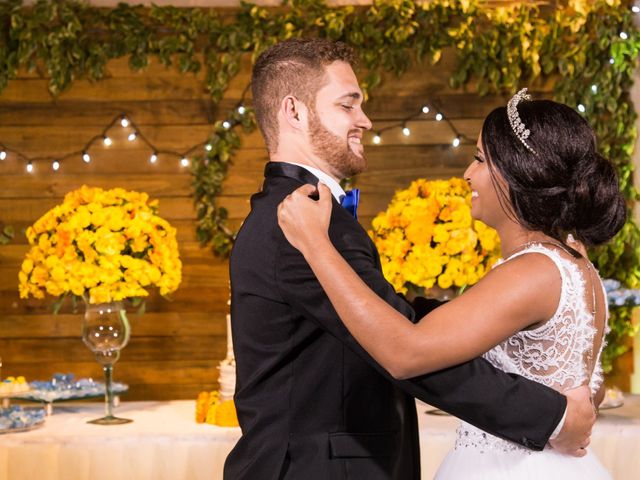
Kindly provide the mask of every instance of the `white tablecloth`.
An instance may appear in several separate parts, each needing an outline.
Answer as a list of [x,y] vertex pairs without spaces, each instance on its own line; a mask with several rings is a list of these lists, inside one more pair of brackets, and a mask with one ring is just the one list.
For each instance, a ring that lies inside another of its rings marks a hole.
[[[195,401],[172,401],[168,402],[124,402],[116,410],[116,415],[133,419],[133,423],[115,426],[88,425],[85,421],[102,416],[103,405],[96,403],[68,403],[55,406],[53,415],[40,428],[27,432],[0,435],[0,480],[221,480],[224,460],[240,434],[239,428],[226,428],[194,423]],[[603,411],[594,429],[591,447],[617,480],[637,479],[640,471],[640,396],[627,397],[624,408]],[[457,421],[454,417],[429,415],[423,413],[431,408],[418,402],[422,459],[423,479],[430,479],[454,441]]]

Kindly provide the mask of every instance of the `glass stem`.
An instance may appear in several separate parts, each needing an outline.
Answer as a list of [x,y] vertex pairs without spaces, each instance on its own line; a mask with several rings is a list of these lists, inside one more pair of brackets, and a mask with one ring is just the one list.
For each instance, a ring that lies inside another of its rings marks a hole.
[[112,379],[112,364],[108,364],[103,366],[105,381],[105,413],[106,417],[112,417],[113,402]]

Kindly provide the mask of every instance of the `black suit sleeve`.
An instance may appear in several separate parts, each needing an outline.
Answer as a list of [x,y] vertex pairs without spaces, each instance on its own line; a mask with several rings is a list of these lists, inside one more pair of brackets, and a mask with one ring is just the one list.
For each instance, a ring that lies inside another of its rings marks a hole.
[[[552,389],[514,374],[508,374],[494,367],[488,362],[480,358],[430,374],[403,381],[394,379],[357,343],[342,323],[321,286],[303,256],[282,237],[276,269],[277,286],[283,299],[299,314],[315,321],[324,329],[362,357],[375,369],[409,394],[447,412],[492,434],[517,443],[534,450],[541,450],[547,442],[563,415],[566,407],[566,398]],[[336,234],[333,228],[330,233],[333,243],[358,274],[380,297],[409,318],[413,319],[414,313],[405,301],[398,296],[377,267],[376,262],[377,256],[372,250],[372,245],[362,241],[361,232]]]
[[425,316],[433,310],[447,302],[431,298],[417,297],[410,301],[402,294],[398,294],[402,299],[409,303],[413,310],[414,310],[416,319],[419,319]]

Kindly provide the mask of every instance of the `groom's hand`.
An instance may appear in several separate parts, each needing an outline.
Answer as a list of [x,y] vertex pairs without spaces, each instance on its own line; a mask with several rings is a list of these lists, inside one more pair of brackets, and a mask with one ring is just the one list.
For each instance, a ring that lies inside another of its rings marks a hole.
[[590,442],[591,431],[596,419],[596,413],[592,402],[590,389],[586,385],[573,389],[564,392],[567,398],[567,406],[565,422],[560,432],[557,437],[549,441],[553,448],[562,453],[578,457],[586,456],[586,448]]

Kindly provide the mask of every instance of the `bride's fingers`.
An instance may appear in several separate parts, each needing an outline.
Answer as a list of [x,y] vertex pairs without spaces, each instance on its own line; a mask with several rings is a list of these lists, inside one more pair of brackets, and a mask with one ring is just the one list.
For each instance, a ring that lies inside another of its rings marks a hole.
[[316,195],[317,189],[314,185],[309,184],[305,184],[297,189],[290,195],[294,198],[307,198],[312,195]]
[[332,194],[330,188],[326,184],[319,182],[318,187],[319,201],[323,208],[326,209],[328,208],[331,209],[332,203]]

